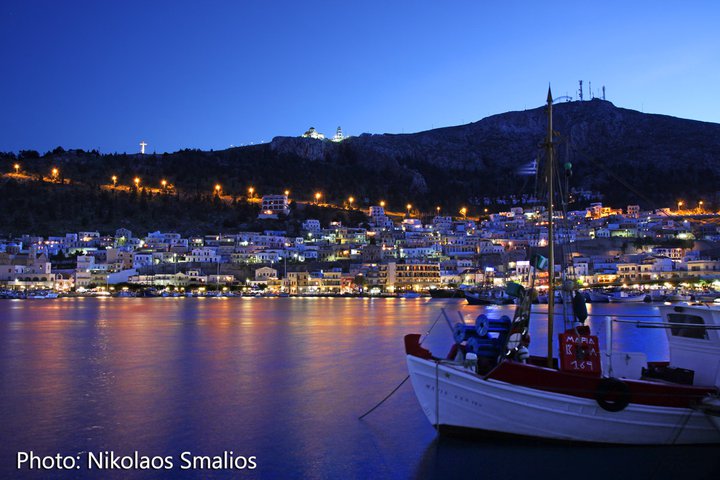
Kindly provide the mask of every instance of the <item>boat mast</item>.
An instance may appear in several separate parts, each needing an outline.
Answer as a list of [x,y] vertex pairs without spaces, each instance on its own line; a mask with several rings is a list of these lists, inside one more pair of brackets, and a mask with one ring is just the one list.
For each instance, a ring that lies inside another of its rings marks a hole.
[[549,86],[547,100],[547,113],[548,117],[546,146],[547,152],[546,156],[548,164],[547,168],[548,180],[548,233],[549,239],[548,296],[547,359],[547,364],[548,368],[553,368],[553,334],[554,312],[554,251],[553,198],[554,194],[553,187],[554,166],[553,149],[552,106],[553,101],[551,91]]

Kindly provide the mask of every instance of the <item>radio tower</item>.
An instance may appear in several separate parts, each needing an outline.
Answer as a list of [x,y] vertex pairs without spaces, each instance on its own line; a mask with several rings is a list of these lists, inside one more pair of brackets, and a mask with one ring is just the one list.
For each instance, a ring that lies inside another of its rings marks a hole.
[[603,84],[602,89],[602,99],[605,100],[605,87]]
[[579,100],[582,101],[583,101],[583,81],[581,80],[579,80]]

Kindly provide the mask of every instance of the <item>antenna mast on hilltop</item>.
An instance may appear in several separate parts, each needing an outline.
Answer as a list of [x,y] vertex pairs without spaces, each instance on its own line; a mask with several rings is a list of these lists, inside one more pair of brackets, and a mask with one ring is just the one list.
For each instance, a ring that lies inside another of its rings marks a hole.
[[603,84],[602,89],[602,99],[605,100],[605,87]]
[[582,88],[583,81],[581,80],[579,80],[579,100],[582,101],[583,101],[583,86]]
[[588,93],[591,100],[593,99],[592,87],[591,86],[591,81],[589,81],[588,84]]

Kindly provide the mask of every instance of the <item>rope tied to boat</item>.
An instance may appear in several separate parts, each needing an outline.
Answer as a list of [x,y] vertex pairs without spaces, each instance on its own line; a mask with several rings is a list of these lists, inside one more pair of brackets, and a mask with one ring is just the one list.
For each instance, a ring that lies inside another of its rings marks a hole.
[[436,376],[435,389],[436,404],[435,421],[435,427],[438,432],[439,430],[439,424],[440,426],[439,417],[439,369],[440,361],[436,361],[435,376]]
[[[358,420],[361,420],[375,410],[392,396],[395,392],[399,390],[402,386],[410,377],[409,373],[393,390],[378,403],[373,407],[358,418]],[[427,338],[438,322],[440,318],[444,317],[447,318],[447,316],[443,308],[441,312],[419,342],[421,344]]]

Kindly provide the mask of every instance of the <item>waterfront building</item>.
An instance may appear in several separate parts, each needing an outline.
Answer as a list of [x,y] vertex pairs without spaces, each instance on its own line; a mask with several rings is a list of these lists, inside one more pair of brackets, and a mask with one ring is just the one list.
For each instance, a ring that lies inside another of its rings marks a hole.
[[286,291],[291,294],[302,294],[307,293],[308,288],[310,281],[310,277],[308,272],[288,272],[287,276],[284,280],[283,285]]
[[55,274],[51,270],[51,264],[43,253],[37,256],[34,248],[31,248],[28,255],[18,254],[0,253],[0,287],[10,289],[20,290],[33,289],[52,289],[57,287]]
[[403,290],[408,289],[417,290],[425,290],[431,287],[436,287],[440,286],[440,267],[439,263],[404,263],[388,262],[387,284],[388,290]]

